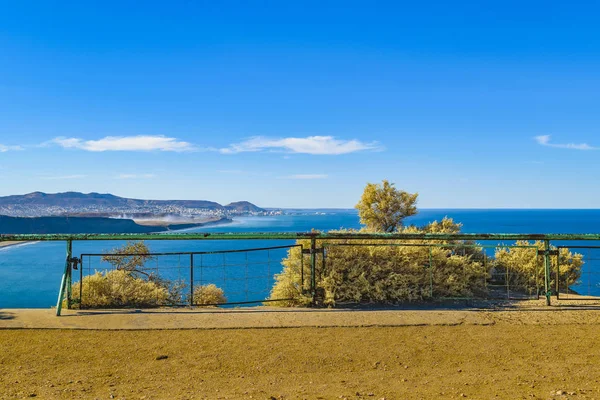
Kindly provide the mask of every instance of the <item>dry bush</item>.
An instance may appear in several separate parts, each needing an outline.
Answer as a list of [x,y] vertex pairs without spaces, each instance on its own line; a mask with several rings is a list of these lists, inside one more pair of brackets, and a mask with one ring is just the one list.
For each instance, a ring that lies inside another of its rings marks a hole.
[[222,304],[227,302],[227,300],[222,289],[217,287],[215,284],[204,285],[195,287],[193,293],[193,304],[197,306],[201,306]]
[[[185,303],[189,304],[189,293],[187,293],[188,284],[182,280],[172,280],[166,279],[156,274],[145,266],[148,261],[154,260],[147,245],[142,241],[136,242],[128,242],[124,245],[111,251],[102,257],[102,261],[107,262],[112,265],[115,269],[104,273],[96,271],[94,275],[84,277],[82,289],[83,305],[79,297],[80,287],[79,283],[75,283],[72,288],[72,305],[90,308],[153,307],[179,305]],[[213,284],[199,286],[194,289],[194,305],[200,305],[219,304],[227,302],[222,290]]]
[[[312,296],[304,291],[309,286],[310,268],[310,257],[301,254],[301,247],[293,247],[288,250],[288,256],[282,261],[283,269],[281,273],[276,275],[276,281],[270,295],[270,300],[280,300],[273,302],[269,302],[269,305],[286,307],[297,306],[306,306],[312,303]],[[310,241],[306,240],[298,240],[295,244],[302,244],[305,248],[310,246]],[[304,268],[304,289],[302,283],[302,271]],[[304,260],[304,266],[301,265]]]
[[[545,271],[545,262],[542,255],[546,245],[541,241],[534,242],[524,241],[517,241],[516,246],[531,246],[527,247],[500,248],[496,251],[495,258],[495,269],[499,276],[503,276],[508,275],[509,285],[532,293],[539,285],[543,286]],[[564,289],[577,283],[581,275],[581,268],[584,264],[583,255],[576,253],[572,253],[568,248],[560,248],[560,255],[559,281],[560,287]],[[554,289],[556,282],[557,256],[551,256],[551,278],[550,287]],[[552,246],[551,249],[556,251],[556,247]]]
[[[330,305],[346,302],[391,304],[448,297],[469,297],[485,294],[485,281],[488,276],[487,266],[482,249],[472,243],[464,242],[439,242],[411,241],[409,246],[405,243],[386,241],[386,246],[368,246],[374,242],[370,240],[318,240],[318,246],[326,246],[327,250],[325,269],[322,265],[320,255],[316,267],[317,292],[323,304]],[[299,248],[292,248],[283,262],[284,270],[278,275],[270,296],[271,300],[290,299],[272,303],[281,306],[294,306],[310,304],[311,296],[303,290],[310,286],[310,255],[304,255],[304,261]],[[412,227],[404,228],[403,232],[419,232],[455,233],[460,231],[460,225],[447,218],[420,229]],[[301,240],[297,242],[306,248],[310,246],[310,240]],[[303,264],[305,283],[301,284],[301,270]],[[355,246],[338,246],[344,244],[352,244]]]
[[155,307],[167,304],[169,294],[167,289],[151,281],[135,277],[128,271],[122,270],[112,270],[104,273],[97,271],[94,275],[90,275],[83,278],[83,304],[79,298],[80,288],[80,282],[74,283],[72,291],[74,305],[81,304],[82,307],[95,308],[100,308],[143,307]]

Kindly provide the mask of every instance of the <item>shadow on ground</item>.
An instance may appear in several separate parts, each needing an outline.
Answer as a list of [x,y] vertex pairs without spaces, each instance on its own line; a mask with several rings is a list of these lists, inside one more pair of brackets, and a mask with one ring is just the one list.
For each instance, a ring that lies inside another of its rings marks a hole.
[[10,320],[15,318],[14,314],[12,313],[7,312],[3,311],[0,311],[0,320]]
[[470,300],[450,300],[434,302],[416,303],[411,303],[396,305],[366,304],[339,304],[333,308],[318,307],[306,308],[280,308],[259,306],[255,307],[243,307],[235,308],[231,307],[197,308],[182,307],[169,309],[165,308],[154,309],[150,308],[140,309],[135,308],[115,309],[98,309],[76,310],[76,313],[63,316],[77,316],[111,314],[133,314],[137,313],[152,314],[213,314],[258,313],[271,314],[327,312],[331,311],[340,312],[371,311],[477,311],[500,312],[512,311],[525,312],[535,312],[544,311],[551,312],[573,310],[600,310],[600,303],[596,302],[592,304],[573,302],[568,303],[563,301],[557,304],[554,299],[552,306],[546,306],[542,300],[537,301],[517,300]]
[[[199,307],[191,308],[187,307],[167,308],[141,308],[105,309],[91,309],[77,310],[72,314],[64,314],[63,317],[76,316],[90,316],[107,314],[118,315],[125,315],[141,313],[146,314],[234,314],[238,313],[243,314],[273,314],[325,312],[348,313],[359,311],[480,311],[556,311],[558,307],[547,307],[543,306],[523,307],[519,300],[511,301],[448,300],[446,301],[419,303],[411,303],[396,305],[366,304],[356,304],[352,303],[339,304],[333,308],[320,307],[302,308],[281,308],[257,306],[253,307],[225,307],[203,308]],[[588,309],[600,309],[600,305],[586,307],[596,307]]]

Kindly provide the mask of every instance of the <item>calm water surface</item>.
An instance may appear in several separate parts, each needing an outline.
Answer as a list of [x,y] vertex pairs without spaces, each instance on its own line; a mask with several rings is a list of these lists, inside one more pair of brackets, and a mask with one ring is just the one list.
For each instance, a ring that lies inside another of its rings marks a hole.
[[[0,308],[32,307],[39,308],[49,307],[55,304],[65,258],[65,243],[42,242],[0,249]],[[408,224],[422,225],[448,216],[463,224],[463,231],[469,233],[600,233],[600,210],[421,210],[420,214],[407,220]],[[193,229],[186,232],[305,232],[315,229],[323,231],[344,228],[361,228],[355,211],[313,210],[297,214],[268,217],[252,217],[240,218],[229,224]],[[259,241],[153,241],[149,243],[152,252],[204,251],[266,247],[294,244],[290,241]],[[74,255],[107,251],[124,243],[111,241],[97,242],[74,242]],[[285,256],[285,249],[268,252],[272,260],[279,260]],[[279,263],[275,261],[269,265],[268,274],[274,274],[281,270]],[[264,289],[272,284],[272,277],[260,283]],[[245,300],[231,295],[230,300]],[[168,262],[176,263],[180,261],[174,259]],[[228,276],[232,283],[236,278]],[[216,280],[222,278],[215,275]]]

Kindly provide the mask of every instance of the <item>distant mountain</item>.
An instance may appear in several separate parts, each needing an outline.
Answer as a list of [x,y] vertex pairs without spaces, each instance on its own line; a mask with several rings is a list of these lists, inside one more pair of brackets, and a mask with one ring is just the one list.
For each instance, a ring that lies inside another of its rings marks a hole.
[[240,213],[253,213],[264,212],[265,210],[249,202],[245,201],[240,201],[236,202],[232,202],[224,207],[231,212]]
[[34,192],[23,195],[16,195],[0,197],[0,206],[15,205],[30,205],[68,207],[75,207],[80,206],[85,207],[94,206],[117,207],[123,208],[128,207],[161,206],[170,205],[189,208],[200,208],[214,210],[222,210],[225,208],[218,203],[204,200],[144,200],[119,197],[111,194],[69,192],[50,194],[39,192]]
[[111,216],[126,213],[137,214],[170,215],[168,214],[194,215],[208,212],[216,216],[221,216],[229,214],[262,213],[266,210],[246,201],[235,202],[225,206],[212,201],[202,200],[148,200],[125,198],[110,194],[69,192],[50,194],[39,192],[34,192],[29,194],[0,197],[0,215],[6,215],[22,217],[33,217],[59,215]]

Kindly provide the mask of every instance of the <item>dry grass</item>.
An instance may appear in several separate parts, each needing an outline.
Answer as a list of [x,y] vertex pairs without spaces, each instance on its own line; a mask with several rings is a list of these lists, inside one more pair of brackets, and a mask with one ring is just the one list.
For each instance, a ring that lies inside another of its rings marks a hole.
[[[381,328],[328,328],[147,331],[0,330],[0,398],[19,398],[36,394],[38,398],[161,399],[221,398],[236,399],[309,399],[366,398],[370,399],[491,398],[600,398],[600,350],[597,325],[522,325],[500,323],[492,326],[437,326]],[[156,360],[163,355],[169,358]]]

